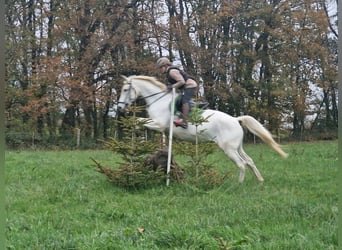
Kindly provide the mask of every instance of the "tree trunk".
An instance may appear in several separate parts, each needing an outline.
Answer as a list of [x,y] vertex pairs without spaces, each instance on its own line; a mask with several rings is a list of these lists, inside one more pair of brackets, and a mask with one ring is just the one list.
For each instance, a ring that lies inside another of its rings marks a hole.
[[71,105],[72,106],[67,107],[66,112],[65,110],[64,116],[62,121],[61,132],[64,138],[70,138],[74,135],[73,134],[76,124],[76,111],[75,106]]

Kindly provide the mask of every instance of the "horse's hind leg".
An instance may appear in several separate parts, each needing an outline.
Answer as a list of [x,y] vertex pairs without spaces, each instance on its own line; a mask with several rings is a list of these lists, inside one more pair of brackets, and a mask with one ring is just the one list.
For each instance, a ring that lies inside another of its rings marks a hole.
[[224,151],[227,155],[235,164],[240,170],[239,178],[239,182],[242,183],[244,181],[245,175],[245,164],[243,160],[239,154],[237,150],[233,149],[226,149],[228,150],[224,150]]
[[241,146],[238,151],[240,155],[249,167],[250,167],[254,174],[260,182],[263,182],[264,180],[261,174],[257,168],[254,162],[247,154],[243,149]]

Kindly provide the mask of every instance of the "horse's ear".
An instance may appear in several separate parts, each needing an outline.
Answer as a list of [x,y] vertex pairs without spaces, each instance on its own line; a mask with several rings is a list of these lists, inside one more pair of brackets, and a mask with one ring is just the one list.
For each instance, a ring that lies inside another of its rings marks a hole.
[[125,80],[123,81],[128,81],[128,77],[127,77],[123,75],[120,76]]

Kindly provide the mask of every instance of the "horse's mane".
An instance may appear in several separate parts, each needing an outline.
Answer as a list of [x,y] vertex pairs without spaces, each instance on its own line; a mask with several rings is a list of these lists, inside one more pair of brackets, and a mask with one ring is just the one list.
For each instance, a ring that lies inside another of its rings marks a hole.
[[133,75],[135,76],[131,76],[130,75],[129,80],[137,79],[135,80],[143,80],[151,82],[152,84],[162,89],[162,90],[166,90],[167,89],[166,85],[157,80],[155,77],[140,75]]

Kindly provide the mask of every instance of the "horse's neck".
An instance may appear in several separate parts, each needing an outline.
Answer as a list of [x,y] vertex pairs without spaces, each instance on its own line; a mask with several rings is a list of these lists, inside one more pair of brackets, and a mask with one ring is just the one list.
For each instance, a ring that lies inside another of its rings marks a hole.
[[159,126],[164,126],[168,127],[171,112],[170,111],[170,106],[172,95],[168,94],[164,92],[160,89],[155,87],[151,88],[142,88],[140,89],[142,96],[146,97],[145,98],[145,101],[147,105],[147,110],[150,118],[157,122],[161,125]]

